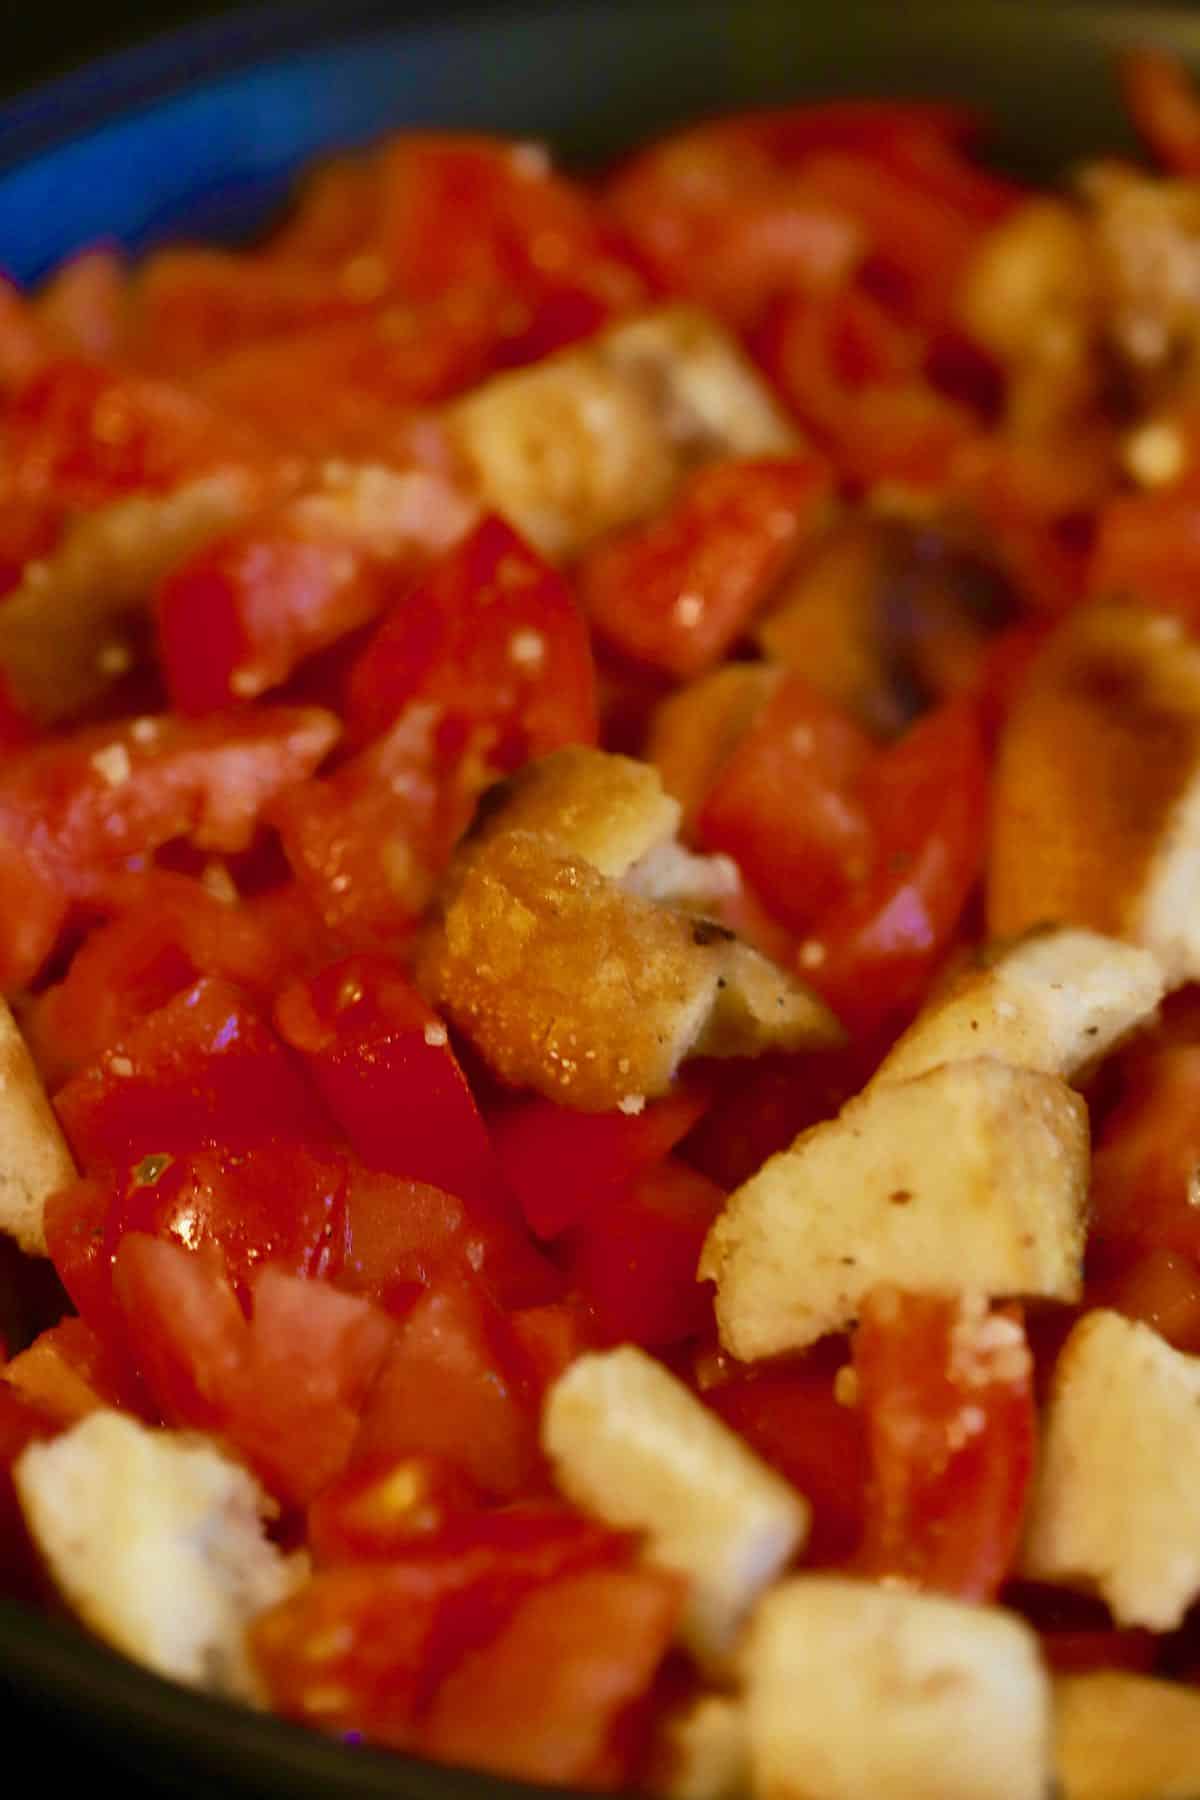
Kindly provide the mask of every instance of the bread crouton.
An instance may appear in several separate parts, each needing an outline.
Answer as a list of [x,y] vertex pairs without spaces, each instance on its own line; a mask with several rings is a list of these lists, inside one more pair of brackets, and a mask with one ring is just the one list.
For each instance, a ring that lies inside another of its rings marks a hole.
[[701,1661],[719,1663],[728,1653],[750,1604],[804,1544],[810,1516],[806,1501],[664,1367],[638,1348],[627,1346],[581,1357],[553,1384],[544,1404],[541,1439],[559,1487],[575,1504],[613,1526],[644,1532],[649,1559],[690,1579],[690,1591],[682,1626],[683,1638]]
[[43,1218],[45,1203],[51,1194],[76,1179],[76,1168],[27,1046],[8,1006],[0,999],[0,1230],[13,1238],[28,1255],[46,1254]]
[[80,516],[51,555],[27,566],[22,580],[0,608],[0,666],[21,708],[45,726],[72,717],[101,696],[131,665],[145,635],[147,611],[153,587],[174,563],[248,514],[261,497],[261,483],[249,470],[225,469],[194,480],[168,495],[135,495]]
[[1045,923],[1076,925],[1142,945],[1159,957],[1170,987],[1200,975],[1200,649],[1177,622],[1142,609],[1095,605],[1076,609],[1055,633],[1033,665],[1001,739],[993,790],[992,838],[987,881],[987,919],[992,933],[1008,937]]
[[717,1283],[716,1313],[723,1346],[742,1361],[799,1349],[854,1322],[862,1297],[876,1285],[953,1293],[970,1287],[994,1298],[1030,1295],[1074,1301],[1080,1290],[1089,1159],[1087,1112],[1081,1099],[1054,1077],[982,1059],[941,1066],[907,1081],[876,1085],[849,1102],[838,1118],[815,1125],[736,1190],[706,1239],[699,1272]]
[[720,326],[694,310],[675,306],[619,324],[584,344],[567,348],[531,367],[499,375],[445,409],[446,431],[484,506],[501,513],[548,557],[569,560],[603,534],[651,515],[663,506],[688,465],[708,455],[778,453],[794,445],[796,437],[747,358]]
[[284,1598],[298,1584],[302,1567],[270,1544],[262,1525],[272,1506],[248,1472],[202,1438],[148,1427],[116,1411],[93,1412],[60,1437],[27,1447],[14,1466],[15,1484],[28,1527],[63,1597],[96,1635],[160,1675],[231,1697],[253,1701],[258,1695],[244,1643],[245,1626],[258,1612]]
[[1193,1686],[1111,1670],[1062,1677],[1055,1683],[1056,1769],[1061,1800],[1194,1800],[1200,1793],[1200,1693]]
[[738,1699],[726,1694],[704,1693],[666,1721],[658,1736],[648,1784],[650,1791],[666,1800],[743,1800],[750,1790],[748,1747],[744,1706]]
[[[417,959],[417,977],[436,1006],[469,1038],[502,1080],[583,1110],[606,1110],[627,1100],[664,1094],[687,1055],[734,1056],[839,1043],[842,1030],[813,991],[711,921],[637,891],[648,859],[670,845],[678,810],[650,766],[589,749],[568,749],[536,762],[485,799],[478,822],[446,879],[441,912],[426,934]],[[687,862],[676,871],[688,886],[698,874]]]
[[1050,1774],[1051,1740],[1050,1695],[1033,1631],[1009,1611],[835,1577],[801,1574],[773,1588],[757,1608],[742,1656],[752,1792],[766,1800],[971,1800],[1045,1800]]
[[1044,1423],[1042,1453],[1020,1562],[1027,1576],[1100,1594],[1119,1624],[1166,1632],[1176,1627],[1200,1592],[1200,1532],[1197,1528],[1197,1490],[1200,1485],[1200,1360],[1173,1349],[1152,1328],[1106,1310],[1094,1310],[1076,1324],[1058,1357]]
[[908,1079],[942,1064],[984,1055],[1068,1080],[1109,1053],[1123,1038],[1153,1019],[1165,985],[1162,969],[1148,952],[1090,931],[1049,927],[1003,947],[981,966],[969,969],[946,992],[932,1001],[892,1048],[873,1077],[873,1084]]

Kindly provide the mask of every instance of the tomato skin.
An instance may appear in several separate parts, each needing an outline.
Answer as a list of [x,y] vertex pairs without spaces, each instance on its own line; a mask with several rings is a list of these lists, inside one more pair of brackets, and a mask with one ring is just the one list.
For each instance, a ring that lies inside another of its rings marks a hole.
[[565,1300],[520,1308],[510,1313],[510,1324],[517,1343],[530,1369],[536,1394],[543,1400],[548,1389],[580,1355],[599,1346],[599,1335],[591,1311],[578,1295]]
[[834,1393],[834,1372],[816,1355],[805,1359],[737,1373],[701,1393],[703,1400],[757,1452],[803,1493],[812,1507],[812,1526],[804,1558],[806,1566],[844,1565],[860,1546],[864,1523],[867,1453],[861,1415],[857,1409],[840,1403]]
[[635,1178],[626,1191],[594,1207],[571,1237],[568,1267],[576,1285],[593,1310],[604,1343],[633,1342],[648,1348],[666,1348],[702,1331],[712,1320],[711,1288],[698,1281],[696,1271],[704,1239],[724,1205],[725,1193],[700,1173],[670,1155]]
[[1200,577],[1200,500],[1193,491],[1167,491],[1115,495],[1100,509],[1097,534],[1088,577],[1088,587],[1096,597],[1146,605],[1179,617],[1192,631],[1200,627],[1200,606],[1197,602],[1197,582]]
[[1200,1047],[1193,1044],[1174,1044],[1146,1052],[1131,1067],[1126,1091],[1100,1131],[1093,1154],[1091,1200],[1091,1239],[1094,1244],[1124,1252],[1163,1250],[1200,1261],[1200,1213],[1190,1200],[1195,1169],[1200,1159]]
[[470,1269],[447,1269],[426,1289],[408,1314],[369,1399],[355,1447],[355,1460],[430,1452],[446,1458],[488,1494],[505,1499],[516,1497],[536,1479],[540,1468],[532,1374],[507,1318]]
[[437,1536],[458,1519],[479,1510],[482,1497],[466,1475],[447,1459],[427,1452],[357,1464],[317,1494],[307,1510],[307,1538],[317,1567],[363,1562],[387,1562],[413,1548],[415,1542]]
[[354,1732],[396,1748],[414,1748],[419,1716],[441,1681],[474,1649],[494,1637],[527,1593],[571,1571],[624,1564],[629,1555],[629,1541],[555,1505],[541,1504],[458,1518],[431,1539],[412,1543],[386,1563],[338,1566],[321,1571],[293,1597],[259,1617],[250,1628],[250,1646],[275,1708],[286,1716],[338,1733]]
[[681,1147],[685,1159],[728,1192],[742,1184],[771,1156],[789,1147],[799,1132],[836,1114],[847,1100],[862,1087],[880,1058],[873,1045],[867,1040],[835,1051],[767,1054],[747,1063],[742,1069],[720,1070],[712,1106]]
[[76,1074],[59,1090],[54,1103],[67,1138],[84,1171],[95,1172],[132,1165],[146,1155],[218,1144],[229,1151],[254,1147],[273,1137],[308,1141],[329,1132],[315,1098],[297,1065],[244,994],[224,979],[206,977],[136,1023],[117,1046]]
[[638,1114],[572,1112],[540,1097],[515,1102],[488,1120],[492,1142],[501,1172],[518,1201],[529,1229],[541,1239],[553,1239],[626,1188],[636,1177],[658,1163],[700,1120],[710,1099],[709,1083],[692,1075],[682,1079],[676,1092],[649,1103]]
[[708,465],[691,476],[666,512],[653,521],[600,545],[584,557],[578,572],[581,602],[598,633],[623,655],[686,680],[714,666],[746,628],[793,557],[820,526],[829,509],[832,483],[829,469],[820,459],[808,454],[791,458],[731,460]]
[[394,1324],[369,1303],[267,1265],[252,1280],[252,1315],[247,1321],[215,1255],[187,1250],[176,1244],[130,1231],[118,1245],[113,1274],[131,1346],[148,1387],[168,1423],[216,1432],[235,1446],[274,1494],[287,1504],[303,1506],[340,1474],[351,1454],[364,1400],[394,1336]]
[[875,829],[874,869],[843,908],[814,924],[809,944],[800,949],[800,968],[856,1038],[898,1028],[918,1006],[934,970],[949,949],[954,932],[983,863],[987,822],[988,771],[976,711],[969,701],[951,701],[919,720],[902,739],[882,753],[868,776],[863,799]]
[[595,1570],[564,1577],[527,1595],[496,1639],[468,1657],[438,1690],[420,1736],[420,1748],[427,1756],[527,1780],[589,1786],[625,1786],[637,1766],[628,1741],[620,1742],[617,1729],[630,1706],[647,1695],[655,1674],[670,1645],[683,1603],[682,1582],[661,1570]]
[[587,628],[566,581],[497,516],[491,516],[436,562],[416,588],[395,605],[377,629],[352,670],[347,684],[346,714],[352,735],[361,743],[380,734],[416,703],[437,709],[441,737],[473,744],[494,771],[506,774],[528,759],[568,744],[596,742],[595,677]]
[[696,832],[705,848],[731,855],[766,906],[792,930],[801,932],[826,910],[843,902],[872,855],[871,825],[857,792],[876,751],[871,741],[843,710],[827,700],[798,675],[783,680],[720,770],[697,817]]
[[1175,1348],[1189,1354],[1200,1354],[1200,1266],[1194,1258],[1163,1248],[1154,1248],[1137,1255],[1125,1264],[1121,1250],[1100,1253],[1100,1264],[1114,1259],[1116,1266],[1097,1275],[1089,1272],[1087,1295],[1089,1305],[1107,1307],[1147,1324]]
[[1031,1359],[1021,1323],[1009,1313],[973,1312],[966,1301],[876,1288],[865,1300],[853,1346],[853,1361],[869,1456],[865,1533],[857,1566],[874,1577],[894,1575],[967,1600],[990,1600],[998,1592],[1016,1556],[1034,1460],[1036,1426]]
[[42,1408],[65,1429],[90,1412],[103,1407],[137,1406],[145,1400],[122,1364],[121,1356],[81,1319],[69,1316],[41,1333],[30,1346],[3,1366],[4,1380],[34,1406]]

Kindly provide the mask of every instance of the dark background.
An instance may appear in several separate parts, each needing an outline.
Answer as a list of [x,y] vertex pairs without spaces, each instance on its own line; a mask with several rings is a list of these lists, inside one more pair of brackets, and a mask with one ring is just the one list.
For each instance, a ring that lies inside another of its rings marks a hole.
[[87,0],[67,15],[61,9],[27,4],[13,8],[14,17],[6,18],[4,54],[0,62],[0,91],[11,93],[35,81],[62,72],[108,50],[198,18],[245,9],[246,0]]

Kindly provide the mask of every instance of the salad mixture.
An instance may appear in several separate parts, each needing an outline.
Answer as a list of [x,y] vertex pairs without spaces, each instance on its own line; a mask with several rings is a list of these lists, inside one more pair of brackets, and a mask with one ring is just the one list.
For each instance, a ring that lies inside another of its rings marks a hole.
[[0,1584],[161,1673],[350,1740],[542,1781],[695,1800],[1043,1800],[1200,1793],[1200,102],[1175,64],[1147,53],[1122,71],[1154,167],[1097,159],[1053,192],[1021,188],[975,160],[972,117],[955,106],[839,101],[694,126],[584,184],[535,144],[413,133],[319,170],[260,249],[165,248],[131,269],[108,247],[86,249],[35,293],[0,288],[0,1321]]

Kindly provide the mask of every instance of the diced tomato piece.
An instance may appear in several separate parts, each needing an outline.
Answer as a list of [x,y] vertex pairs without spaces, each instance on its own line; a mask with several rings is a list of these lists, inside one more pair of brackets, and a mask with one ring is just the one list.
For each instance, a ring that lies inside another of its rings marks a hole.
[[863,292],[846,288],[831,295],[780,302],[766,320],[756,340],[756,351],[780,393],[828,451],[843,475],[856,482],[942,492],[950,482],[960,456],[979,434],[979,425],[961,405],[936,390],[921,372],[922,345]]
[[946,953],[983,862],[987,821],[988,772],[976,714],[970,702],[950,702],[919,720],[905,736],[881,754],[867,776],[862,797],[874,826],[874,867],[845,905],[818,921],[800,953],[800,969],[854,1034],[863,1038],[902,1023],[917,1006],[934,971]]
[[103,1057],[73,1076],[55,1096],[56,1108],[71,1146],[85,1171],[127,1167],[145,1156],[217,1144],[230,1151],[261,1145],[272,1138],[311,1139],[329,1131],[316,1098],[295,1061],[242,992],[219,978],[205,978],[138,1022]]
[[323,1490],[307,1508],[308,1541],[318,1567],[359,1561],[387,1562],[413,1548],[414,1540],[430,1539],[463,1515],[480,1510],[480,1493],[456,1465],[433,1453],[424,1452],[355,1466]]
[[571,1299],[518,1309],[510,1314],[510,1323],[517,1342],[531,1369],[536,1389],[543,1397],[548,1389],[579,1356],[598,1346],[599,1338],[594,1318],[589,1308],[577,1296]]
[[1152,1671],[1159,1643],[1154,1633],[1140,1628],[1119,1629],[1114,1627],[1108,1610],[1100,1600],[1064,1589],[1023,1582],[1011,1584],[1003,1593],[1003,1603],[1021,1612],[1038,1631],[1044,1658],[1054,1674],[1072,1674],[1112,1668],[1145,1673]]
[[212,1430],[228,1439],[249,1461],[272,1492],[291,1504],[305,1505],[343,1470],[358,1432],[361,1407],[393,1338],[394,1324],[365,1301],[266,1265],[252,1281],[253,1316],[247,1321],[215,1257],[132,1231],[121,1239],[113,1274],[130,1342],[150,1390],[169,1424]]
[[56,501],[45,499],[11,498],[0,496],[0,600],[20,583],[26,565],[50,551],[58,539],[63,523],[63,509]]
[[699,1122],[712,1095],[710,1082],[688,1074],[671,1095],[648,1103],[640,1113],[579,1113],[537,1097],[506,1106],[490,1120],[492,1143],[506,1182],[517,1197],[530,1230],[543,1239],[551,1239],[624,1190],[640,1174],[655,1166]]
[[840,1403],[834,1392],[834,1372],[819,1353],[804,1359],[738,1373],[703,1392],[702,1399],[760,1455],[805,1494],[812,1509],[811,1534],[804,1554],[807,1565],[822,1566],[845,1563],[859,1547],[863,1529],[867,1467],[866,1445],[861,1414],[856,1408]]
[[711,1288],[698,1280],[696,1270],[705,1236],[723,1207],[725,1194],[702,1174],[670,1156],[635,1178],[628,1190],[591,1210],[572,1237],[569,1266],[574,1280],[594,1310],[603,1340],[616,1343],[631,1341],[650,1348],[666,1348],[702,1331],[712,1318]]
[[542,1505],[456,1519],[431,1541],[415,1542],[387,1563],[322,1570],[295,1595],[256,1620],[250,1630],[251,1648],[276,1710],[329,1731],[354,1732],[397,1748],[413,1747],[418,1716],[441,1681],[471,1651],[495,1636],[526,1594],[570,1572],[622,1563],[628,1559],[628,1541],[558,1506]]
[[37,315],[33,305],[13,283],[0,273],[0,397],[7,402],[28,384],[39,368],[53,359],[55,348],[50,333]]
[[844,1103],[863,1086],[878,1059],[869,1043],[856,1043],[836,1051],[768,1054],[741,1067],[726,1065],[720,1072],[712,1106],[681,1147],[684,1157],[727,1191],[741,1185],[771,1156],[788,1147],[803,1129],[836,1115]]
[[686,680],[715,665],[747,627],[794,556],[821,525],[830,501],[830,472],[824,462],[811,456],[719,462],[695,473],[664,515],[592,550],[577,571],[583,607],[599,633],[625,655]]
[[123,1323],[112,1294],[111,1265],[105,1243],[106,1224],[113,1193],[110,1179],[84,1179],[48,1196],[44,1210],[44,1227],[49,1258],[73,1305],[104,1342],[115,1345],[123,1341]]
[[50,335],[67,350],[86,357],[101,359],[113,358],[124,350],[129,319],[126,263],[117,249],[101,245],[80,252],[63,263],[39,291],[36,302],[37,316]]
[[593,743],[596,736],[595,680],[587,629],[567,583],[500,518],[487,518],[463,543],[444,554],[414,590],[396,604],[374,634],[351,673],[347,691],[347,720],[359,741],[376,736],[417,703],[437,709],[441,735],[474,741],[476,749],[497,772],[508,772],[530,758],[571,743]]
[[706,848],[730,854],[770,911],[792,930],[803,931],[829,907],[842,903],[869,865],[873,844],[870,820],[859,796],[864,777],[876,753],[873,743],[846,713],[797,675],[783,680],[720,770],[697,817],[697,834]]
[[442,1273],[410,1310],[369,1399],[355,1451],[355,1460],[428,1451],[446,1457],[489,1494],[509,1499],[528,1487],[540,1470],[531,1374],[507,1319],[476,1277],[461,1269]]
[[854,1367],[869,1456],[865,1535],[859,1565],[874,1576],[894,1575],[967,1600],[991,1600],[1007,1576],[1016,1554],[1034,1462],[1036,1419],[1032,1387],[1032,1360],[1020,1320],[1010,1312],[975,1311],[970,1301],[876,1289],[865,1300],[854,1342]]
[[272,250],[282,258],[323,265],[340,263],[372,238],[378,219],[380,179],[377,157],[353,154],[328,158],[303,177],[293,208],[272,237]]
[[563,1578],[528,1595],[498,1637],[466,1660],[439,1689],[419,1737],[425,1755],[526,1780],[585,1786],[623,1786],[632,1781],[637,1764],[635,1747],[619,1731],[631,1707],[648,1696],[656,1671],[670,1647],[683,1602],[683,1583],[662,1571],[647,1569],[595,1571]]
[[1193,80],[1182,60],[1168,51],[1146,48],[1124,53],[1118,65],[1122,96],[1131,120],[1152,153],[1169,173],[1190,178],[1200,176],[1200,103]]
[[166,492],[186,479],[215,468],[256,460],[260,453],[252,434],[222,417],[184,388],[122,372],[79,358],[63,358],[38,371],[15,396],[5,416],[5,455],[14,491],[34,499],[48,496],[72,508],[90,508],[135,492]]
[[137,1396],[118,1355],[82,1319],[69,1317],[38,1335],[36,1341],[3,1367],[4,1378],[17,1393],[56,1419],[64,1428],[101,1407],[119,1407],[135,1402]]
[[1200,1264],[1192,1258],[1161,1247],[1137,1255],[1135,1260],[1089,1280],[1087,1290],[1089,1305],[1107,1307],[1151,1326],[1174,1347],[1189,1354],[1200,1354]]
[[161,872],[148,883],[145,896],[93,931],[75,954],[64,979],[39,993],[23,1024],[45,1078],[53,1086],[118,1042],[137,1020],[156,1010],[204,975],[222,975],[255,991],[267,991],[290,965],[289,947],[275,939],[257,910],[241,903],[227,904],[194,879]]
[[1091,1234],[1094,1242],[1133,1251],[1165,1250],[1200,1261],[1200,1210],[1194,1202],[1197,1168],[1200,1163],[1200,1046],[1176,1044],[1143,1055],[1131,1068],[1127,1091],[1100,1131],[1093,1156],[1091,1196]]

